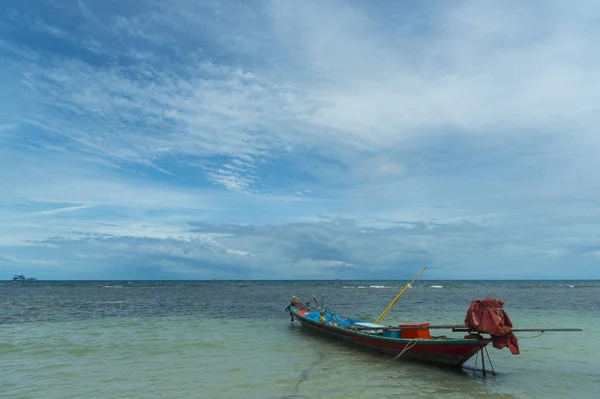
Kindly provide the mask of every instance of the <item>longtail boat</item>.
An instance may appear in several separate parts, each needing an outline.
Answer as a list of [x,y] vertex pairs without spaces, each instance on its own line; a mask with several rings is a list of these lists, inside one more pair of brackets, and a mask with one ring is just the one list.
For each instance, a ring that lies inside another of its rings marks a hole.
[[[464,324],[452,325],[431,325],[427,323],[405,323],[394,326],[381,324],[395,303],[425,269],[423,269],[411,283],[407,284],[374,323],[338,315],[328,308],[319,305],[315,296],[312,306],[310,300],[303,302],[293,296],[285,310],[289,312],[292,322],[297,319],[303,327],[374,350],[399,357],[456,368],[462,367],[465,362],[481,352],[482,370],[485,376],[485,353],[490,363],[492,363],[486,348],[491,342],[498,350],[507,346],[514,355],[519,353],[518,343],[514,332],[527,331],[582,331],[578,328],[542,329],[513,329],[511,320],[504,310],[504,300],[490,297],[472,302],[465,318]],[[445,329],[466,334],[461,337],[454,338],[443,335],[432,335],[430,331]]]
[[444,335],[440,336],[432,336],[429,329],[422,329],[413,327],[427,327],[429,323],[407,323],[395,327],[366,322],[356,319],[339,316],[327,309],[326,311],[303,305],[293,298],[290,302],[289,311],[293,318],[300,322],[302,326],[338,338],[353,342],[359,345],[393,355],[434,363],[458,367],[462,365],[479,351],[491,342],[491,339],[486,339],[479,335],[470,335],[459,339],[449,338]]

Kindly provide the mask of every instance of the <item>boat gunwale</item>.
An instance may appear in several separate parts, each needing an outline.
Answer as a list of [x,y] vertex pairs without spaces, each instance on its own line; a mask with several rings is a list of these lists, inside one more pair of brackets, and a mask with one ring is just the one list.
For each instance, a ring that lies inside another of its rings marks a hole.
[[[347,329],[331,325],[320,323],[314,320],[307,318],[296,312],[296,307],[290,306],[294,316],[296,318],[301,322],[305,322],[322,330],[324,329],[337,335],[343,335],[345,339],[354,336],[360,336],[383,341],[406,344],[410,344],[416,341],[418,344],[433,345],[459,345],[457,344],[467,345],[486,346],[490,341],[488,338],[478,339],[452,338],[448,337],[444,339],[410,338],[403,338],[385,337],[381,335],[365,333],[359,330],[351,329]],[[334,331],[342,331],[346,334],[339,334]]]

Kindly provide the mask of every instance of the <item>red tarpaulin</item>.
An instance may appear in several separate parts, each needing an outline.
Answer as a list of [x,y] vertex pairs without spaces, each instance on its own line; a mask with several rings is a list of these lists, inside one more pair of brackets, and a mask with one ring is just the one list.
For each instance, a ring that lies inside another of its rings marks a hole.
[[513,324],[504,309],[505,300],[489,297],[483,300],[476,300],[472,302],[465,319],[465,325],[470,329],[474,329],[481,333],[491,334],[493,346],[496,348],[501,349],[508,346],[512,354],[519,354],[518,340],[512,331]]

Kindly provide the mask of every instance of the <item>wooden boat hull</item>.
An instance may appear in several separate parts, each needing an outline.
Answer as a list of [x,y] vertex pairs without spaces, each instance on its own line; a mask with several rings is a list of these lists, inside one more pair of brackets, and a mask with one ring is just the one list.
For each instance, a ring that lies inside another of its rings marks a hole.
[[359,331],[360,330],[347,329],[309,319],[292,306],[290,311],[294,319],[298,320],[302,326],[317,332],[350,342],[372,350],[395,355],[401,354],[401,358],[413,359],[418,361],[459,368],[480,350],[490,343],[489,339],[480,338],[458,339],[415,339],[391,338]]

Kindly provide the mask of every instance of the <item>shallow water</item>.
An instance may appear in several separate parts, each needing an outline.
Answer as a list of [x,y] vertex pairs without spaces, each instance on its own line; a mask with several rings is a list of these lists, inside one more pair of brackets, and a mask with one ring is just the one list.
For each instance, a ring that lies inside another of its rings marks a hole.
[[2,398],[363,398],[431,397],[448,398],[552,398],[564,397],[595,398],[600,381],[600,343],[595,334],[600,326],[600,282],[488,282],[424,281],[409,290],[386,319],[386,323],[405,321],[427,321],[438,324],[460,324],[471,301],[489,295],[506,298],[506,309],[517,327],[582,327],[585,331],[576,333],[549,333],[533,339],[535,333],[519,334],[521,355],[513,356],[506,350],[489,349],[497,375],[482,379],[480,373],[469,370],[453,371],[402,360],[393,361],[390,356],[374,353],[315,334],[290,321],[284,309],[291,294],[306,299],[325,292],[325,303],[340,314],[374,320],[405,283],[388,281],[204,282],[40,282],[26,284],[0,283],[0,369]]

